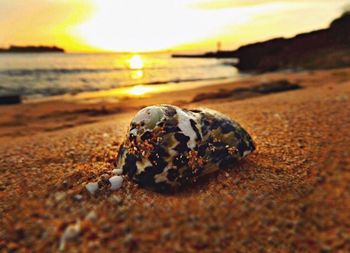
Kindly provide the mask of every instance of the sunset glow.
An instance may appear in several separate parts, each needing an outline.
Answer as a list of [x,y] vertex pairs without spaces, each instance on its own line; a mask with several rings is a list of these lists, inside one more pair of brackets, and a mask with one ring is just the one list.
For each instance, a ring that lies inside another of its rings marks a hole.
[[235,8],[213,9],[212,6],[201,6],[199,0],[177,1],[152,0],[148,1],[132,0],[127,1],[93,0],[93,4],[95,11],[90,19],[76,28],[77,33],[90,45],[101,50],[116,51],[135,51],[133,52],[162,50],[172,48],[186,48],[191,44],[200,42],[204,44],[205,42],[215,44],[217,39],[225,35],[225,29],[232,27],[238,27],[250,22],[259,15],[296,8],[298,7],[291,3],[271,3],[247,7],[243,6]]
[[329,1],[323,0],[308,1],[290,0],[279,1],[275,0],[262,0],[252,1],[230,0],[132,0],[125,1],[119,0],[28,0],[24,1],[14,0],[1,0],[0,19],[2,35],[0,39],[0,47],[6,47],[12,44],[25,45],[55,45],[63,47],[69,51],[105,51],[136,52],[166,50],[213,50],[218,40],[224,49],[234,49],[241,45],[248,43],[280,36],[292,36],[298,33],[320,28],[327,26],[331,20],[340,15],[347,0],[340,0],[330,5]]

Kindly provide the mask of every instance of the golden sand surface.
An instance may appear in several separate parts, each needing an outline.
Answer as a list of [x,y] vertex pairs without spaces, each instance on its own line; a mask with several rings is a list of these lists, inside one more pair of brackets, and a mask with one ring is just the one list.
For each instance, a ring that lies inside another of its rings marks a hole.
[[[84,103],[75,101],[52,101],[0,107],[0,252],[58,252],[63,232],[71,225],[80,223],[79,232],[64,246],[64,252],[350,252],[350,68],[324,71],[268,74],[252,77],[240,82],[228,83],[185,91],[166,93],[140,98],[125,98],[115,103],[109,102]],[[161,194],[144,189],[125,178],[122,188],[116,191],[105,189],[93,196],[86,191],[84,185],[112,173],[112,165],[129,123],[136,111],[143,106],[158,103],[171,103],[190,108],[208,107],[226,114],[238,122],[252,135],[257,147],[255,152],[239,162],[175,193]],[[206,100],[196,103],[191,102],[194,96],[201,92],[213,92],[280,79],[285,79],[301,85],[303,89],[237,100],[231,98]]]

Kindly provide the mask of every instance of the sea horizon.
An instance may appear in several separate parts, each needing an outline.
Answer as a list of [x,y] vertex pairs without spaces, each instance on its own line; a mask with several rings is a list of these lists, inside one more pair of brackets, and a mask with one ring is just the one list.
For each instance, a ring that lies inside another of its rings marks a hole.
[[231,79],[239,79],[241,74],[232,65],[227,64],[227,60],[213,59],[180,59],[171,57],[171,53],[166,52],[158,53],[110,53],[105,52],[85,53],[70,52],[66,53],[12,53],[0,54],[0,95],[15,94],[27,99],[79,93],[113,89],[141,85],[152,86],[168,84],[177,84],[181,90],[181,84],[203,81]]

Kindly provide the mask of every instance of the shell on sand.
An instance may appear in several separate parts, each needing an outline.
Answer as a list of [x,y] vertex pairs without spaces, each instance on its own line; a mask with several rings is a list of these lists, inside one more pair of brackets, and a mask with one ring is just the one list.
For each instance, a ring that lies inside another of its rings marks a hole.
[[120,148],[116,163],[117,169],[122,169],[123,173],[127,175],[141,186],[162,190],[177,187],[189,182],[194,182],[199,177],[216,171],[227,166],[251,153],[256,148],[249,134],[237,123],[220,113],[209,109],[189,110],[170,105],[158,105],[144,108],[137,113],[131,122],[126,139]]

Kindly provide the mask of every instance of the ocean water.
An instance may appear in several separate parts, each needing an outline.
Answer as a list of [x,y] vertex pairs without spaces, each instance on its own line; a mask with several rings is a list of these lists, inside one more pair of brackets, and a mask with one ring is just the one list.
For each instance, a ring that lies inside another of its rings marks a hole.
[[76,94],[82,92],[114,89],[120,87],[139,85],[148,85],[169,84],[186,85],[190,82],[194,82],[206,80],[211,80],[216,81],[222,79],[233,78],[237,79],[240,75],[236,69],[224,61],[216,59],[171,58],[170,54],[145,54],[141,55],[125,54],[53,54],[0,54],[0,95],[13,94],[18,94],[30,99],[33,98],[69,94]]

